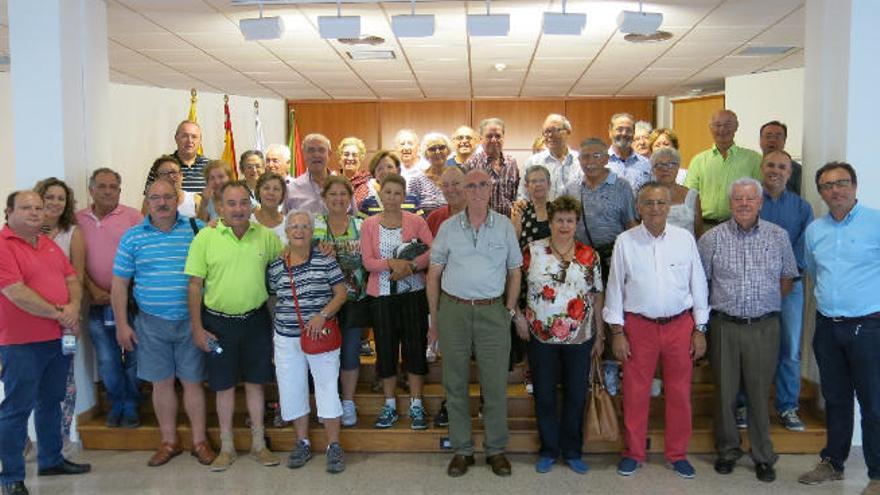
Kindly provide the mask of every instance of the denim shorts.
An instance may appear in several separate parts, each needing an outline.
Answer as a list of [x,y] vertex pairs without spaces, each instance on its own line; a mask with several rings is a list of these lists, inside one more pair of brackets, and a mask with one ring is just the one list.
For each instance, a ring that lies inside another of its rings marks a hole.
[[137,365],[137,375],[140,379],[152,382],[160,382],[176,376],[180,380],[188,382],[202,382],[205,376],[205,353],[195,346],[192,339],[190,319],[178,320],[169,320],[140,311],[134,318],[134,325],[138,340],[137,349],[138,358]]

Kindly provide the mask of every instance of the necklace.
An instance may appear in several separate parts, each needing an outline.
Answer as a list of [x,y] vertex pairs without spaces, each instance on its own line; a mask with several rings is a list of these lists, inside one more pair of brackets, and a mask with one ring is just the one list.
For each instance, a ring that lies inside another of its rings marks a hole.
[[555,245],[551,239],[549,242],[549,244],[552,250],[560,257],[561,261],[566,261],[572,253],[576,244],[573,241],[565,252],[560,251]]

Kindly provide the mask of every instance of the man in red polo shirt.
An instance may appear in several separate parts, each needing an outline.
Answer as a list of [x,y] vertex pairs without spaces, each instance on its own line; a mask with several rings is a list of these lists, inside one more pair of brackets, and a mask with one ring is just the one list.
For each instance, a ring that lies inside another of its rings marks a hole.
[[80,474],[90,471],[90,465],[73,463],[62,457],[61,414],[60,403],[65,396],[66,378],[71,356],[63,354],[61,343],[62,327],[77,332],[81,294],[81,289],[75,271],[59,247],[50,239],[40,233],[44,215],[42,198],[32,191],[17,191],[8,196],[5,212],[7,224],[0,232],[0,364],[4,368],[0,377],[6,394],[0,404],[0,486],[3,494],[28,494],[23,482],[25,475],[24,447],[27,435],[27,423],[30,413],[34,410],[39,449],[38,456],[39,475]]

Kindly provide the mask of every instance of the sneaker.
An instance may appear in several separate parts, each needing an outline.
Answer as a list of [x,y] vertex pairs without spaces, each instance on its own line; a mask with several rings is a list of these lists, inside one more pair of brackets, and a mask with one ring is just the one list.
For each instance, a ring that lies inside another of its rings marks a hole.
[[675,473],[680,477],[684,479],[691,479],[695,478],[695,470],[691,464],[686,460],[680,460],[672,463],[671,466]]
[[861,493],[861,495],[880,495],[880,480],[870,480],[868,484]]
[[550,457],[540,456],[535,465],[535,469],[537,473],[547,473],[551,471],[554,464],[555,464],[556,460]]
[[250,457],[260,464],[267,467],[276,466],[280,464],[280,461],[278,457],[265,446],[257,452],[251,451]]
[[578,474],[586,474],[589,470],[588,464],[579,458],[574,458],[570,459],[565,459],[564,461],[567,466],[573,471]]
[[378,429],[384,429],[392,427],[399,419],[396,409],[386,404],[382,408],[375,422],[374,427]]
[[623,457],[618,465],[617,473],[622,476],[631,476],[636,472],[639,467],[639,463],[635,459],[627,457]]
[[735,411],[735,421],[737,429],[748,429],[748,410],[746,406],[738,406]]
[[294,448],[288,457],[287,464],[288,468],[294,469],[302,467],[306,464],[306,462],[312,458],[310,444],[302,440],[298,440]]
[[334,443],[329,444],[326,453],[326,471],[333,474],[342,473],[345,469],[345,465],[343,457],[343,450],[339,443],[334,442]]
[[801,419],[799,418],[797,409],[793,408],[782,412],[779,415],[779,419],[781,423],[787,430],[801,432],[805,430],[805,426]]
[[439,427],[441,428],[449,426],[449,422],[448,413],[446,406],[446,402],[445,400],[441,402],[441,407],[434,419],[435,427]]
[[411,420],[411,429],[416,430],[426,430],[428,427],[428,423],[426,415],[424,408],[420,405],[410,405],[409,415]]
[[815,485],[823,483],[827,481],[833,481],[842,480],[844,477],[844,473],[835,469],[828,458],[821,460],[812,470],[801,475],[798,479],[799,483],[810,485]]
[[227,470],[234,462],[236,458],[236,453],[234,452],[220,451],[213,461],[210,466],[210,470],[213,472],[221,472]]
[[343,411],[341,419],[341,425],[344,427],[348,427],[355,426],[358,420],[357,413],[357,409],[353,401],[342,401],[342,407]]
[[360,354],[362,356],[373,356],[373,350],[368,339],[361,339]]

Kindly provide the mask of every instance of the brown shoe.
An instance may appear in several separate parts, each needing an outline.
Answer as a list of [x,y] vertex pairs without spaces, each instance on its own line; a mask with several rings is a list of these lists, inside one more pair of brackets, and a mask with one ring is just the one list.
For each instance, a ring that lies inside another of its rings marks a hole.
[[194,445],[191,451],[191,455],[197,458],[198,462],[203,465],[210,465],[216,457],[216,454],[207,441],[204,441]]
[[467,455],[455,454],[449,464],[447,470],[448,477],[459,477],[464,475],[467,471],[469,466],[474,466],[475,460],[473,455]]
[[861,495],[876,495],[880,494],[880,480],[870,480],[868,484],[861,493]]
[[157,467],[166,464],[173,458],[181,454],[184,451],[178,443],[173,444],[166,442],[162,442],[158,449],[149,460],[147,464],[150,467]]
[[486,458],[486,462],[491,468],[493,473],[498,476],[511,476],[511,465],[504,454],[495,454],[497,455],[490,456]]

